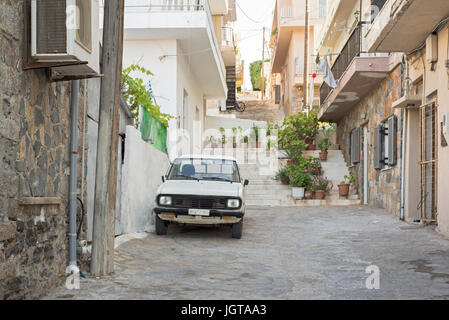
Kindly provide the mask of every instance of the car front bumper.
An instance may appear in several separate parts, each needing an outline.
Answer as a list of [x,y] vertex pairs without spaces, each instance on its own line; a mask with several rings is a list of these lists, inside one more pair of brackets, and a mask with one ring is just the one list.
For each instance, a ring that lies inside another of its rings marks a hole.
[[244,216],[244,212],[240,211],[227,211],[217,210],[211,209],[209,216],[203,216],[189,215],[189,209],[179,208],[164,208],[156,207],[154,210],[155,214],[157,214],[159,218],[165,221],[180,223],[185,224],[208,224],[212,225],[219,224],[232,224],[240,222]]

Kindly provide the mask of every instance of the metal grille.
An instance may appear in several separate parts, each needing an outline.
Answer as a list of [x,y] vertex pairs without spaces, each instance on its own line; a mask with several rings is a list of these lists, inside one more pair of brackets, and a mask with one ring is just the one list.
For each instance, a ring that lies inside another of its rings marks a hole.
[[436,125],[437,121],[437,109],[436,100],[421,107],[421,121],[420,125],[421,137],[421,199],[420,203],[421,213],[421,220],[428,222],[437,222],[437,192],[436,188],[437,182],[437,165],[438,161],[437,152],[437,141],[436,137],[437,127]]
[[[353,32],[340,54],[337,58],[331,69],[334,76],[336,80],[340,79],[346,71],[349,66],[352,62],[354,58],[360,56],[361,50],[361,36],[360,27],[357,27]],[[323,83],[320,90],[320,96],[321,102],[324,102],[327,97],[332,89],[324,82]]]
[[37,16],[37,34],[36,32],[37,39],[36,52],[39,54],[60,54],[67,53],[66,45],[67,41],[66,12],[66,0],[39,0],[36,2]]
[[181,208],[207,209],[225,209],[227,200],[226,198],[212,198],[190,197],[174,197],[173,201],[174,207]]

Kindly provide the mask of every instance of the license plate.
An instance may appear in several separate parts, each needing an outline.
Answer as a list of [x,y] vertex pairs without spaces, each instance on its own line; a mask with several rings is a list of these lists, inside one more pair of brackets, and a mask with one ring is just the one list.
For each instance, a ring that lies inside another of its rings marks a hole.
[[209,210],[195,209],[189,209],[189,215],[200,216],[208,216],[210,215],[210,211]]

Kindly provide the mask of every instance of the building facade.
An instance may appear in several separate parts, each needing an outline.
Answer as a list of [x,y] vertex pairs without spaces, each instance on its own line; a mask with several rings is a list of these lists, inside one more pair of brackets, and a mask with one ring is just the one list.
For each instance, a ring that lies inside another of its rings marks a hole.
[[[71,119],[72,110],[77,110],[78,122],[75,126],[78,130],[77,191],[77,196],[87,204],[86,181],[84,173],[89,145],[87,137],[87,126],[86,117],[90,84],[88,78],[99,72],[98,3],[82,19],[90,19],[89,39],[76,39],[90,49],[88,51],[76,46],[76,54],[88,59],[88,65],[74,66],[63,53],[52,61],[44,61],[31,50],[31,32],[36,26],[31,26],[31,1],[1,1],[0,6],[2,17],[0,24],[0,100],[2,104],[0,123],[0,299],[37,298],[63,281],[69,264],[68,225]],[[77,109],[71,104],[71,97],[75,92],[69,79],[79,79],[79,87]],[[80,238],[85,239],[86,224],[84,220]],[[39,54],[46,48],[38,41]],[[65,41],[76,41],[69,38]]]
[[151,0],[144,4],[140,1],[127,1],[125,5],[125,33],[123,67],[125,68],[132,64],[137,64],[150,70],[154,75],[141,77],[147,81],[151,81],[156,103],[161,107],[161,111],[175,117],[169,122],[168,135],[168,150],[170,158],[186,153],[201,153],[207,100],[225,100],[228,95],[226,61],[234,67],[234,89],[235,87],[235,56],[232,31],[229,26],[232,20],[228,15],[231,8],[228,0],[197,1],[193,0],[174,1],[170,0]]
[[338,125],[337,142],[344,152],[346,160],[356,178],[354,192],[359,194],[365,204],[386,209],[407,222],[435,223],[441,232],[448,234],[448,213],[443,209],[448,205],[446,198],[440,196],[448,187],[444,176],[448,172],[443,160],[448,156],[444,121],[447,117],[448,85],[448,38],[449,4],[443,0],[430,7],[428,1],[404,1],[400,0],[372,1],[334,1],[329,8],[326,22],[317,43],[321,55],[329,60],[334,76],[338,81],[338,88],[332,89],[325,82],[321,87],[321,106],[319,114],[320,120],[334,122]]
[[[273,81],[271,83],[280,87],[274,88],[274,96],[276,96],[276,90],[278,90],[279,104],[284,111],[285,115],[301,110],[303,104],[304,94],[304,64],[305,56],[304,52],[305,34],[305,0],[277,0],[275,6],[270,42],[271,54],[271,73],[280,75],[280,85]],[[323,22],[326,14],[327,1],[309,1],[309,57],[308,70],[309,84],[312,80],[312,74],[316,73],[320,73],[316,63],[314,40],[317,29]],[[323,79],[320,74],[314,81],[314,101],[310,103],[315,106],[319,106],[319,98],[318,91]]]

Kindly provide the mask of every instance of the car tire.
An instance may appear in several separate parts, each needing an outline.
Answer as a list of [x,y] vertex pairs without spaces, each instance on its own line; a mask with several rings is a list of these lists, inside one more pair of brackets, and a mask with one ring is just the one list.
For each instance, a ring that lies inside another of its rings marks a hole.
[[156,215],[155,220],[155,224],[156,234],[159,235],[166,235],[167,233],[168,226],[167,225],[162,219],[160,219],[158,215]]
[[232,238],[239,239],[241,239],[242,235],[243,225],[243,220],[241,220],[241,221],[232,225]]

